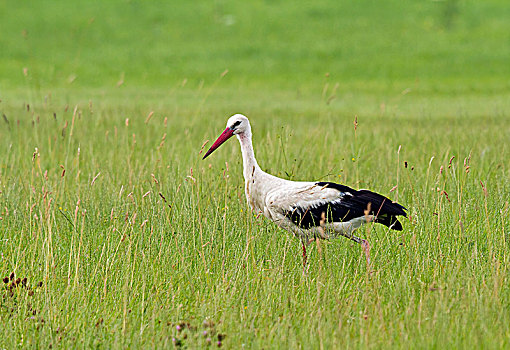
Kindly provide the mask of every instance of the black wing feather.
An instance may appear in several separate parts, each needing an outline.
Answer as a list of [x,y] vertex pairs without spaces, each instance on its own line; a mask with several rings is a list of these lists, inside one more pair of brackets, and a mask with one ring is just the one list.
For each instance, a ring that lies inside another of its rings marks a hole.
[[330,182],[319,182],[315,185],[322,187],[328,187],[340,191],[343,195],[339,196],[339,200],[307,208],[299,207],[294,207],[287,214],[291,221],[302,228],[307,229],[320,225],[323,215],[326,222],[342,222],[347,221],[364,216],[367,209],[370,208],[369,214],[377,216],[376,221],[395,230],[402,230],[402,226],[396,217],[400,215],[406,217],[406,208],[377,193],[366,190],[355,190],[347,186]]

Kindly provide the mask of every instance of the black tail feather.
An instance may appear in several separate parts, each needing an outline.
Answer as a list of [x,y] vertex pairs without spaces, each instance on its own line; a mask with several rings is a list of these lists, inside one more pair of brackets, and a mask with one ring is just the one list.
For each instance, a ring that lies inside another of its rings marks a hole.
[[376,222],[380,223],[394,230],[400,231],[404,228],[396,216],[402,216],[407,217],[406,208],[384,196],[368,190],[355,190],[343,185],[329,182],[318,182],[318,186],[325,186],[336,189],[346,194],[343,198],[341,204],[345,208],[349,208],[350,216],[362,216],[368,209],[368,213],[377,217]]

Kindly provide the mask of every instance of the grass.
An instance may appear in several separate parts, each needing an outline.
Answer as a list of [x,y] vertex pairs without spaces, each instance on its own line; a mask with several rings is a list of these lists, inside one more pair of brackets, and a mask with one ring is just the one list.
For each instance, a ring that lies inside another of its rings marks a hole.
[[[38,2],[0,3],[0,30],[0,45],[7,49],[0,51],[0,258],[0,285],[0,344],[1,348],[32,347],[137,348],[210,347],[246,348],[508,348],[510,326],[509,255],[509,91],[508,6],[502,1],[387,2],[327,3],[255,2],[248,4],[223,1],[185,4],[118,1],[90,3]],[[402,232],[390,232],[378,225],[364,227],[360,233],[371,241],[374,272],[369,275],[361,248],[345,239],[311,245],[309,274],[302,275],[300,242],[264,218],[254,216],[245,203],[239,145],[232,140],[205,161],[201,161],[200,149],[220,133],[229,114],[245,112],[253,124],[255,153],[262,168],[278,176],[295,180],[333,180],[358,188],[369,188],[402,202],[410,212]]]

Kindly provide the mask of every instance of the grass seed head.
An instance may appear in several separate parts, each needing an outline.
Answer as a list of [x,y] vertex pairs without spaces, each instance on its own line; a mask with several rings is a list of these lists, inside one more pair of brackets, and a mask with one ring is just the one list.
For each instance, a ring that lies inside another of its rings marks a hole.
[[154,111],[151,111],[148,115],[145,121],[145,124],[149,124],[148,123],[152,117],[154,113]]
[[454,161],[455,156],[452,156],[449,161],[449,165],[448,168],[451,168],[452,164],[453,159]]

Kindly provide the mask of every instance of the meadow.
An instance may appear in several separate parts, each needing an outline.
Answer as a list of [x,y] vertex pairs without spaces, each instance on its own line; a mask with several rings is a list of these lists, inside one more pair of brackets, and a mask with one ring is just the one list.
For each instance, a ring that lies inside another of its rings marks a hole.
[[[0,348],[282,348],[318,349],[347,348],[510,348],[510,195],[510,6],[504,0],[384,1],[250,1],[145,2],[130,0],[92,1],[6,1],[0,1],[0,250]],[[253,129],[255,154],[263,170],[287,179],[335,181],[357,188],[368,188],[400,202],[409,210],[402,232],[388,231],[384,226],[368,224],[357,232],[371,242],[373,263],[368,268],[361,248],[347,239],[314,242],[309,246],[309,271],[303,275],[300,241],[267,220],[250,212],[244,197],[241,154],[237,140],[230,141],[203,162],[202,155],[224,128],[228,116],[239,112],[249,116]]]

